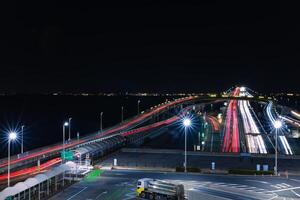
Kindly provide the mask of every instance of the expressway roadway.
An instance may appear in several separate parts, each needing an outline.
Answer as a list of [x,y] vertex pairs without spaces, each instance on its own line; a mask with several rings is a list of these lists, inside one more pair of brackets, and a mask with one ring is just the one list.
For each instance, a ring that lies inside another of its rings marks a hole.
[[[265,142],[258,126],[256,120],[258,120],[253,110],[250,105],[249,100],[231,100],[228,105],[227,110],[223,140],[222,152],[226,152],[239,153],[240,151],[240,143],[246,144],[247,150],[248,153],[261,154],[266,154],[268,153]],[[244,89],[238,87],[230,94],[235,97],[254,97]],[[242,119],[239,121],[238,119]],[[241,122],[240,124],[237,122]]]
[[257,200],[257,199],[266,200],[276,200],[288,198],[292,199],[296,199],[300,198],[300,189],[299,185],[300,181],[300,177],[298,176],[291,177],[288,179],[278,177],[244,176],[214,175],[189,174],[169,172],[155,172],[130,170],[114,170],[112,171],[106,171],[99,177],[97,177],[92,180],[84,180],[71,186],[62,192],[52,197],[50,200],[85,200],[89,199],[98,200],[130,200],[137,199],[135,196],[135,191],[137,180],[145,177],[165,180],[171,182],[184,184],[186,192],[193,188],[201,193],[201,196],[212,199]]
[[[222,152],[230,152],[237,153],[240,151],[239,142],[239,133],[238,122],[237,111],[238,113],[237,106],[237,100],[230,100],[228,105],[227,110],[226,118],[224,135],[223,140]],[[240,90],[238,87],[233,91],[233,94],[231,94],[235,97],[239,96]]]
[[[23,168],[18,170],[11,173],[11,178],[14,179],[20,178],[36,174],[43,170],[46,170],[51,167],[61,162],[61,158],[55,158],[53,159],[48,161],[44,163],[38,168],[34,166],[34,167]],[[187,107],[178,115],[165,120],[141,127],[121,133],[122,136],[128,136],[134,134],[136,134],[151,130],[159,127],[164,126],[171,124],[180,119],[181,115],[186,115],[184,114],[188,111],[189,107]],[[5,180],[7,179],[7,175],[6,173],[0,175],[0,182]],[[108,134],[111,132],[103,132],[105,133],[100,135],[103,136]],[[23,157],[22,159],[15,160],[19,162],[23,161]],[[30,156],[35,156],[33,155],[29,155],[28,158],[29,160]],[[69,147],[70,144],[65,145]],[[98,137],[98,136],[99,135],[95,136]],[[110,131],[112,130],[111,128]],[[75,142],[78,143],[80,142]],[[26,158],[25,156],[24,159]]]
[[[149,111],[134,118],[114,127],[104,131],[102,134],[98,134],[85,137],[79,140],[73,141],[67,144],[65,144],[65,148],[71,148],[81,144],[107,136],[116,133],[123,131],[129,130],[144,122],[149,119],[154,115],[158,114],[168,108],[175,105],[189,101],[195,98],[196,97],[186,97],[188,98],[183,98],[175,100],[176,101],[166,103],[161,105],[156,108]],[[25,154],[25,155],[18,158],[14,156],[11,160],[11,165],[17,164],[32,159],[50,154],[54,154],[57,153],[62,150],[63,146],[60,144],[57,145],[51,146],[47,148],[43,148],[42,150],[35,151],[34,149],[32,153],[29,153],[31,152]],[[0,168],[5,168],[7,165],[7,161],[6,159],[2,159],[0,163]]]
[[242,100],[240,101],[239,102],[239,106],[242,119],[243,120],[244,132],[246,140],[247,148],[249,153],[254,153],[267,154],[267,151],[266,146],[260,131],[259,130],[253,117],[250,110],[250,104],[248,100]]

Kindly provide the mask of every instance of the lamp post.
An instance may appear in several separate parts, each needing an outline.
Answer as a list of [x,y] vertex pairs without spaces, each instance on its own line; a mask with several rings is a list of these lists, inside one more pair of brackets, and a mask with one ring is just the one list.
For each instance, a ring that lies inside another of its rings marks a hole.
[[63,157],[62,162],[63,164],[65,153],[65,127],[69,126],[69,123],[68,122],[64,122],[63,127],[63,144],[62,142],[63,146]]
[[14,141],[17,137],[17,133],[15,132],[10,132],[8,136],[8,172],[7,179],[8,187],[10,187],[10,151],[11,141]]
[[137,105],[137,113],[139,116],[140,112],[140,102],[142,101],[138,100]]
[[103,129],[103,123],[102,125],[103,120],[102,122],[103,118],[103,112],[101,112],[100,115],[100,133],[102,133]]
[[25,153],[24,152],[24,146],[23,141],[24,131],[24,127],[26,126],[22,125],[21,128],[21,154]]
[[122,105],[121,110],[121,122],[123,122],[123,117],[124,111],[124,107]]
[[[62,161],[62,165],[64,163],[65,157],[66,156],[65,151],[65,127],[69,126],[69,123],[67,122],[66,121],[63,125],[63,146]],[[63,172],[63,176],[62,185],[64,188],[64,184],[65,172]],[[70,122],[70,117],[69,120]]]
[[69,137],[68,139],[70,142],[71,138],[71,122],[72,118],[69,118],[68,122],[69,128]]
[[275,133],[275,162],[274,173],[276,177],[278,174],[278,131],[282,126],[282,122],[280,120],[276,120],[274,123]]
[[184,164],[184,172],[187,172],[187,128],[190,127],[191,123],[191,120],[189,118],[185,118],[183,121],[185,136],[185,157],[184,161],[185,159]]

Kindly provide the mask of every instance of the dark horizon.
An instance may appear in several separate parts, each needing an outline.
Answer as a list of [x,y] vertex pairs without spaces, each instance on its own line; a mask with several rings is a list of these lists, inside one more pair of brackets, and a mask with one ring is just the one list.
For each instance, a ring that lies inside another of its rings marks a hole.
[[74,2],[70,5],[55,1],[50,3],[42,2],[35,3],[25,2],[16,3],[8,7],[1,39],[2,60],[0,78],[0,92],[17,93],[40,93],[61,91],[68,92],[90,91],[117,92],[138,92],[142,91],[157,92],[195,92],[222,91],[235,85],[244,85],[257,91],[263,93],[288,91],[295,92],[300,92],[298,74],[299,58],[299,22],[290,6],[265,3],[256,4],[222,2],[202,3],[190,1],[182,3],[174,2],[157,3],[152,1],[138,2],[121,2],[114,4],[98,2],[94,4],[85,4],[81,2]]

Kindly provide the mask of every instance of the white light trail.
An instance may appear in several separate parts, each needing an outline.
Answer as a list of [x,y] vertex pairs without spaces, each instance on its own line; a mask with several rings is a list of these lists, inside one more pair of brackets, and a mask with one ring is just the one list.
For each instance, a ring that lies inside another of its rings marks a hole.
[[[286,138],[286,136],[282,135],[280,135],[279,138],[281,140],[279,140],[282,145],[282,146],[284,149],[285,154],[289,155],[293,155],[293,151],[292,151],[290,146]],[[272,124],[273,127],[275,127],[276,120],[274,116],[272,115],[272,111],[273,103],[271,100],[267,106],[266,111],[269,119]],[[282,118],[282,116],[279,116],[279,118]]]
[[248,100],[242,100],[240,101],[239,102],[239,106],[242,117],[244,127],[244,131],[246,135],[246,139],[248,147],[248,151],[251,153],[257,153],[266,154],[267,152],[265,144],[258,128],[251,113],[249,108],[250,106],[250,104]]

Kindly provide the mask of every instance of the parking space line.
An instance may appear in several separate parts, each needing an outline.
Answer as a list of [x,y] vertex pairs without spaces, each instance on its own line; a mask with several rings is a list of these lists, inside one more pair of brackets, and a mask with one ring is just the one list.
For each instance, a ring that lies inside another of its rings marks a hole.
[[82,192],[88,188],[86,187],[84,188],[78,192],[67,199],[67,200],[71,200],[72,199]]

